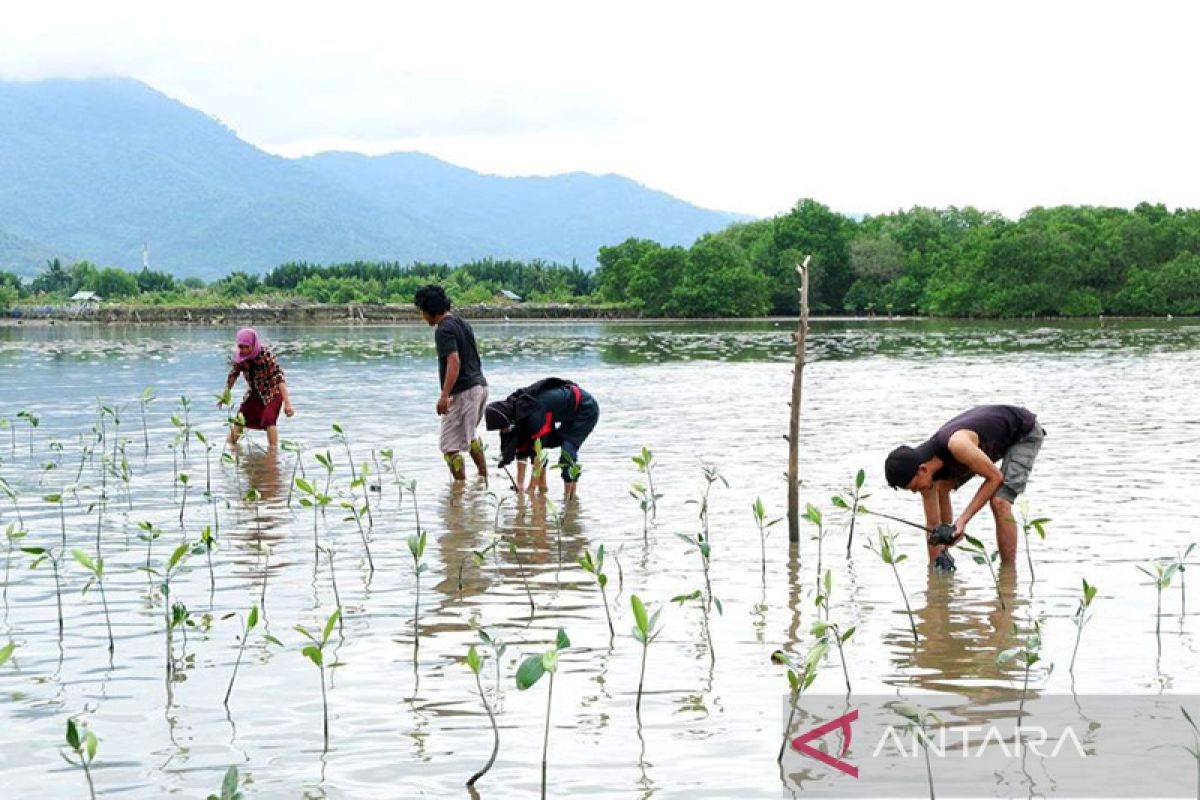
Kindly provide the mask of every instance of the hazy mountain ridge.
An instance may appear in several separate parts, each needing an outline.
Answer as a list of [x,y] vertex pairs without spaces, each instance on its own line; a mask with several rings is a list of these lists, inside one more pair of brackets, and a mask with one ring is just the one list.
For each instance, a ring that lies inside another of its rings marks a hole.
[[36,269],[47,257],[68,253],[107,265],[131,268],[141,264],[143,242],[149,242],[152,266],[179,274],[213,278],[236,269],[261,271],[288,260],[323,262],[374,259],[455,263],[489,256],[594,263],[597,247],[637,236],[683,245],[734,220],[735,216],[701,209],[621,177],[573,174],[550,177],[508,178],[483,175],[416,152],[373,157],[350,153],[324,153],[301,159],[287,159],[262,152],[216,120],[127,78],[79,81],[0,82],[0,268]]

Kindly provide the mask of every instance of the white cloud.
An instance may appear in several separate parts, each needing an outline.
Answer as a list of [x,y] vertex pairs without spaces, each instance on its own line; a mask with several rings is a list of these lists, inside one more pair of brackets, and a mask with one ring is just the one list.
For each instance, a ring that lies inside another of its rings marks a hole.
[[369,152],[416,148],[488,173],[539,174],[576,170],[620,173],[705,206],[766,215],[785,209],[803,195],[847,211],[880,211],[916,204],[971,204],[1015,214],[1035,204],[1163,202],[1200,207],[1200,173],[1190,140],[1197,122],[1192,85],[1198,61],[1192,41],[1199,14],[1189,5],[1060,2],[952,3],[649,2],[561,3],[210,3],[193,5],[115,2],[25,4],[7,9],[0,35],[0,75],[24,78],[121,74],[137,78],[224,120],[250,142],[279,153],[298,154],[332,146]]

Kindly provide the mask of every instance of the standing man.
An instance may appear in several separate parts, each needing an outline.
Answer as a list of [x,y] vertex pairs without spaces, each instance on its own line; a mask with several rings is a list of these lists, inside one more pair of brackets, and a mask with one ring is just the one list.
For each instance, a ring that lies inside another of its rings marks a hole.
[[420,288],[415,295],[415,302],[426,324],[436,327],[435,335],[441,391],[436,404],[436,412],[441,418],[439,445],[454,480],[465,480],[464,451],[468,451],[481,476],[487,479],[487,470],[483,450],[483,441],[475,433],[487,403],[487,383],[483,373],[472,327],[465,321],[450,313],[451,303],[441,286],[431,284]]
[[[929,439],[917,447],[899,446],[885,460],[885,474],[889,486],[921,494],[927,528],[932,529],[941,523],[954,525],[954,543],[961,539],[969,522],[986,505],[990,505],[995,522],[997,542],[1002,564],[1015,564],[1017,545],[1016,522],[1012,514],[1012,503],[1024,490],[1045,434],[1035,414],[1024,408],[1010,405],[982,405],[965,411],[946,423]],[[949,495],[976,474],[985,480],[960,515],[954,518]],[[937,567],[953,569],[953,560],[943,545],[929,545],[929,558]],[[994,463],[1002,457],[1004,461],[999,469]]]

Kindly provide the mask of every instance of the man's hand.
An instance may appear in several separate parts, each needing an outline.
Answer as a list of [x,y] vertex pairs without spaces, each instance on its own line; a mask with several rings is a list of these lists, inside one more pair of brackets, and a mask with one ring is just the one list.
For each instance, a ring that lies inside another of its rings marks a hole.
[[294,416],[295,411],[293,406],[290,401],[284,404],[284,412],[286,416],[290,418],[290,417]]
[[442,416],[448,414],[450,399],[448,396],[443,394],[439,398],[436,405],[436,411],[439,416]]
[[967,522],[961,517],[960,517],[953,522],[954,534],[953,544],[957,544],[965,535],[965,531]]

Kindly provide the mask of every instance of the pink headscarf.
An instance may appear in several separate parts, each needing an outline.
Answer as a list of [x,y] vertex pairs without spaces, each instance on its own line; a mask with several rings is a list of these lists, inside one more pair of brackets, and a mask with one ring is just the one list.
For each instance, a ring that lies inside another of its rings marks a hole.
[[250,351],[244,355],[235,347],[233,359],[234,363],[241,363],[256,358],[260,353],[262,348],[257,334],[255,330],[251,328],[243,328],[238,331],[236,338],[236,345],[246,345],[250,347]]

